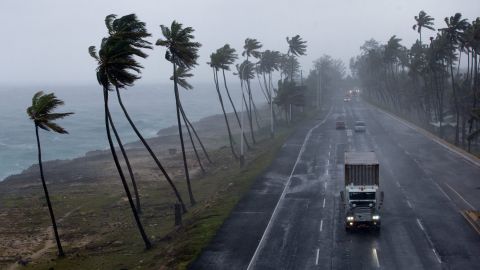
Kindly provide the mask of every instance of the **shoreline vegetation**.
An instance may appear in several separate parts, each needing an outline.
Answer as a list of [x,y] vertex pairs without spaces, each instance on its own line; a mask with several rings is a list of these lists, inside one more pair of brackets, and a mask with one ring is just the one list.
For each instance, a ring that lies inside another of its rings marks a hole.
[[[192,187],[200,202],[183,216],[183,226],[174,226],[174,207],[175,199],[164,178],[159,182],[155,164],[147,158],[148,153],[141,147],[140,142],[133,142],[125,145],[139,186],[140,195],[145,206],[141,217],[145,225],[145,229],[153,244],[153,249],[145,251],[135,229],[132,218],[129,214],[127,198],[122,194],[122,188],[117,178],[108,149],[88,152],[85,156],[69,160],[45,161],[44,166],[58,223],[66,258],[57,258],[48,217],[44,215],[45,205],[38,174],[38,165],[33,165],[22,173],[7,177],[0,185],[0,268],[19,269],[21,263],[27,264],[25,269],[94,269],[129,269],[134,266],[150,269],[185,268],[200,252],[253,181],[270,163],[286,137],[294,130],[294,126],[280,125],[277,134],[271,141],[268,126],[268,109],[265,105],[259,112],[261,123],[265,128],[257,130],[258,141],[253,150],[246,153],[246,167],[241,168],[229,152],[229,138],[224,126],[222,114],[206,117],[194,123],[212,158],[214,165],[205,164],[206,173],[202,173],[197,163],[192,148],[186,148],[192,177]],[[181,194],[188,194],[183,182],[183,162],[178,147],[177,127],[173,126],[159,131],[157,137],[147,139],[164,163],[174,182],[178,184]],[[233,127],[232,132],[238,141],[240,130]],[[235,115],[229,112],[228,119],[234,120]]]

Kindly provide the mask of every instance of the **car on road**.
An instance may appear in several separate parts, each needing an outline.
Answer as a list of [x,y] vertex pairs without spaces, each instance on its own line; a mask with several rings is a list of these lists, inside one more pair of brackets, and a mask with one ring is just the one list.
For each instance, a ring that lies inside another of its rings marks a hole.
[[366,125],[364,121],[356,121],[354,127],[355,132],[365,132],[366,130]]
[[344,98],[344,102],[348,102],[352,100],[350,99],[352,98],[346,97]]
[[339,130],[341,129],[342,130],[346,128],[346,125],[344,120],[342,119],[337,119],[336,122],[336,129]]

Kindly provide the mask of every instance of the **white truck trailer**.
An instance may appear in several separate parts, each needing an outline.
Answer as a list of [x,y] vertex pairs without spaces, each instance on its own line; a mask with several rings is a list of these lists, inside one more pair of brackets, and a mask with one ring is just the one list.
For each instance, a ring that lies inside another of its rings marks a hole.
[[379,188],[379,164],[374,152],[345,152],[345,174],[344,189],[341,193],[341,197],[345,210],[345,227],[347,231],[357,228],[364,227],[372,228],[379,231],[381,223],[380,209],[383,203],[383,193]]

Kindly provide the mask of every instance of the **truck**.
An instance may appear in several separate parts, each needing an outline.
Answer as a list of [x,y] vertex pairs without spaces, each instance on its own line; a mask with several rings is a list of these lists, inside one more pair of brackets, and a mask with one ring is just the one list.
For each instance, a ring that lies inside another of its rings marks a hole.
[[380,231],[381,219],[380,210],[383,204],[384,195],[379,186],[379,162],[374,152],[345,152],[344,173],[344,188],[341,192],[340,196],[343,203],[345,216],[345,227],[346,231],[350,231],[354,229],[363,227],[372,228],[376,231]]

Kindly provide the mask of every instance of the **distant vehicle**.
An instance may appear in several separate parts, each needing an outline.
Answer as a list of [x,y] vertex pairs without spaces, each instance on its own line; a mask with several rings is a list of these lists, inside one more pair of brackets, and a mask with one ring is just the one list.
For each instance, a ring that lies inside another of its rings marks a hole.
[[352,98],[346,97],[344,98],[344,102],[348,102],[352,100],[350,99]]
[[356,228],[366,227],[375,229],[376,231],[380,231],[381,220],[380,213],[380,209],[383,203],[384,195],[379,189],[379,164],[374,152],[345,152],[345,189],[340,193],[345,210],[345,228],[348,232]]
[[364,121],[356,121],[354,127],[355,132],[365,132],[366,130],[366,125]]
[[345,121],[342,119],[338,118],[336,121],[336,129],[345,129],[346,127]]

